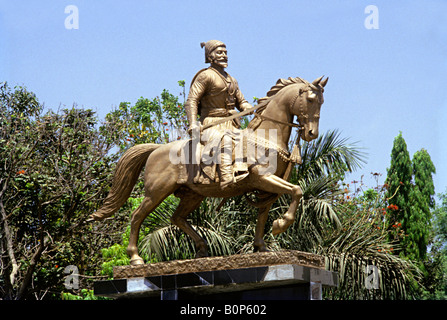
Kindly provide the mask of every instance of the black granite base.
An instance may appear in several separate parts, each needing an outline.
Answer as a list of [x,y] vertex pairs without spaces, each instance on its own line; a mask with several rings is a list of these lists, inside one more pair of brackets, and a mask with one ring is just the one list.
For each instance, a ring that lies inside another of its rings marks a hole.
[[276,265],[272,266],[258,267],[200,272],[139,278],[120,279],[94,282],[94,295],[109,297],[117,299],[136,299],[140,298],[162,300],[251,300],[283,300],[287,299],[310,300],[317,300],[321,299],[322,286],[338,286],[338,278],[336,273],[320,269],[296,265]]

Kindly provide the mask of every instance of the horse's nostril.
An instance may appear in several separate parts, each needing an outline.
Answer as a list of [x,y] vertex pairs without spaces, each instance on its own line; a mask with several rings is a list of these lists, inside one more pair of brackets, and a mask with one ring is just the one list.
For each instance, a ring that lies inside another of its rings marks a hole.
[[313,139],[317,137],[318,135],[318,131],[310,130],[308,132],[308,136]]

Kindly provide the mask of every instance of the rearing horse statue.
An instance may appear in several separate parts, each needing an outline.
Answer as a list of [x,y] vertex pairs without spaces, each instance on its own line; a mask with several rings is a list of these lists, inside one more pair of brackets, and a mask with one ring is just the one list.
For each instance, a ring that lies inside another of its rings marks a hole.
[[295,215],[302,193],[300,187],[288,182],[291,165],[290,154],[287,150],[292,127],[298,127],[293,122],[295,115],[299,124],[299,137],[308,142],[318,137],[320,110],[323,101],[323,91],[328,79],[318,78],[311,83],[298,78],[279,79],[263,99],[259,100],[255,116],[248,127],[255,135],[258,130],[276,133],[276,171],[263,175],[266,163],[256,162],[249,166],[249,175],[229,188],[222,190],[219,183],[202,184],[190,182],[178,183],[179,165],[170,161],[171,148],[178,148],[182,141],[176,141],[166,144],[141,144],[128,149],[118,162],[110,191],[101,208],[90,217],[95,220],[102,220],[114,214],[128,199],[141,171],[145,166],[144,177],[145,196],[139,207],[132,213],[130,238],[127,252],[131,259],[131,265],[145,264],[143,260],[138,254],[137,244],[140,227],[144,219],[171,193],[180,198],[180,202],[170,221],[191,237],[196,244],[196,257],[208,256],[208,248],[206,243],[187,221],[187,216],[198,207],[205,197],[231,197],[257,191],[270,195],[259,207],[254,243],[254,251],[267,251],[264,241],[264,229],[270,208],[279,195],[290,194],[292,199],[289,209],[282,217],[274,221],[271,232],[275,235],[283,232],[295,221]]

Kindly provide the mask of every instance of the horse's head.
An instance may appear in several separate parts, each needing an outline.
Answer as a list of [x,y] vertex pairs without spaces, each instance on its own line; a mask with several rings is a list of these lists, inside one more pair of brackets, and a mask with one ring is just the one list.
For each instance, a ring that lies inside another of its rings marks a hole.
[[319,126],[320,110],[321,106],[324,102],[323,94],[324,88],[328,81],[328,78],[322,80],[323,76],[310,83],[307,83],[302,86],[295,100],[291,105],[291,113],[297,116],[299,122],[302,127],[301,132],[301,138],[306,141],[310,141],[317,138],[319,134]]

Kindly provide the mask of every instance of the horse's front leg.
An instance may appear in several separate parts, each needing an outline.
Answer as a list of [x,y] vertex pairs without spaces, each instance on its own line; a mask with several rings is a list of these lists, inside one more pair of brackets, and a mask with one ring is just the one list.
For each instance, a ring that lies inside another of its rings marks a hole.
[[273,236],[283,232],[294,222],[295,218],[295,214],[300,200],[302,196],[302,191],[300,187],[292,184],[285,180],[278,177],[274,175],[260,175],[257,182],[258,188],[264,191],[280,194],[290,194],[292,197],[292,201],[287,212],[283,216],[282,218],[278,219],[273,222],[272,232]]

